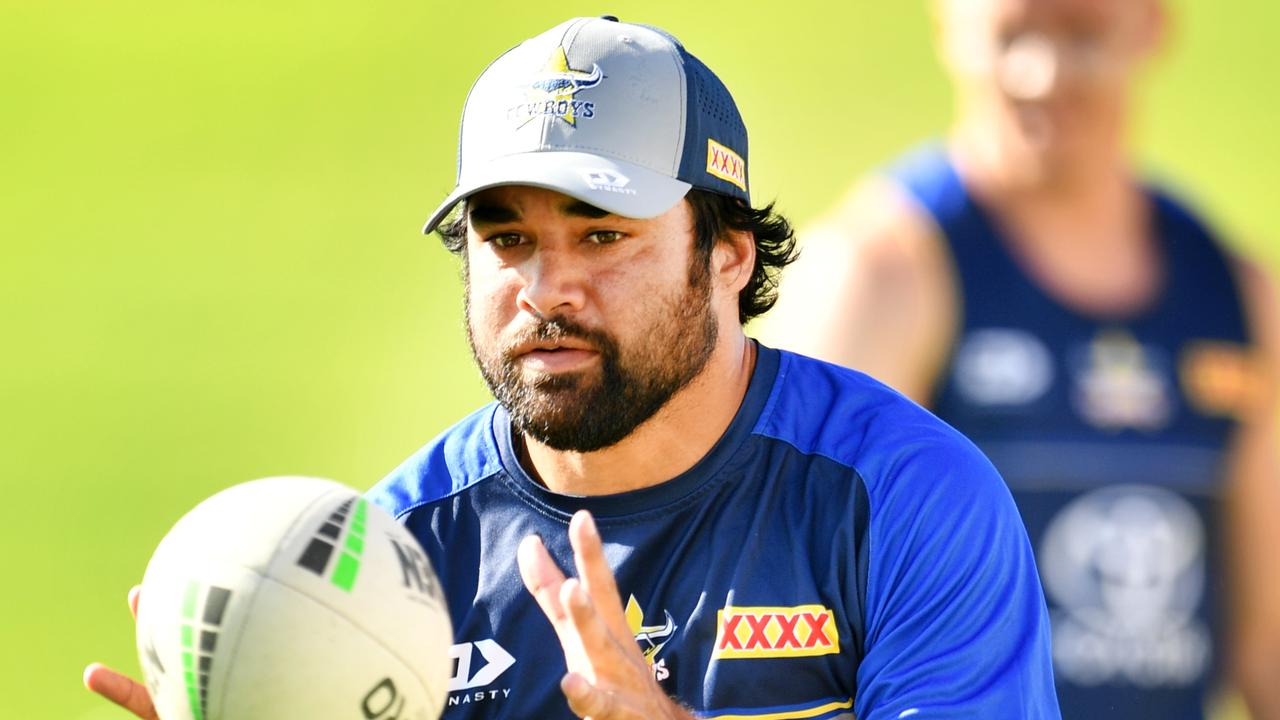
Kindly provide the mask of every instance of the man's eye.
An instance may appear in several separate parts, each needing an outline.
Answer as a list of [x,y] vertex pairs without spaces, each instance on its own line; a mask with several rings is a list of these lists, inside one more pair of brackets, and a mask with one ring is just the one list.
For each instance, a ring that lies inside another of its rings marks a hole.
[[513,233],[504,233],[491,236],[486,241],[501,249],[506,249],[515,247],[523,243],[523,236]]
[[600,245],[605,245],[613,243],[623,238],[625,234],[619,231],[604,230],[606,231],[597,231],[592,233],[587,237],[593,242]]

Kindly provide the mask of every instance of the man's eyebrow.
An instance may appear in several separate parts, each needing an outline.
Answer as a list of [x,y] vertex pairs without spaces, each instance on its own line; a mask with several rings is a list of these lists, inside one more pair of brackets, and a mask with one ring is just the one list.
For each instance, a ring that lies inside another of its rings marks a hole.
[[580,200],[572,200],[561,207],[561,212],[566,215],[596,219],[607,217],[613,214],[605,210]]
[[520,220],[520,214],[515,210],[509,207],[500,205],[469,203],[467,209],[469,222],[472,226],[504,224]]
[[[504,224],[520,220],[521,216],[517,210],[506,205],[469,203],[467,207],[467,214],[471,225],[476,226]],[[610,212],[580,200],[570,200],[560,208],[561,213],[568,216],[598,219],[610,216]]]

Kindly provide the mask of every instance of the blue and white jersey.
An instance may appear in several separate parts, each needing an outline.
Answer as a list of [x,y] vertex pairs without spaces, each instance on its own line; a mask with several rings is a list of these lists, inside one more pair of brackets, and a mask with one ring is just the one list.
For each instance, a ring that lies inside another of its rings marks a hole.
[[970,195],[941,145],[915,150],[893,169],[892,176],[937,223],[954,261],[964,315],[954,350],[930,404],[938,415],[974,441],[992,460],[1011,487],[1036,550],[1051,616],[1055,673],[1064,717],[1181,720],[1203,719],[1221,661],[1223,585],[1219,522],[1224,454],[1234,429],[1233,404],[1245,393],[1248,343],[1244,313],[1227,257],[1205,227],[1180,204],[1158,190],[1148,189],[1152,231],[1164,281],[1152,302],[1124,316],[1101,317],[1076,311],[1048,294],[1023,270],[993,218]]
[[516,562],[517,544],[536,532],[563,568],[573,568],[566,527],[573,512],[585,508],[595,515],[632,629],[661,686],[701,717],[799,719],[1057,718],[1044,602],[1024,528],[1002,478],[972,444],[924,410],[866,375],[760,345],[756,366],[741,408],[720,440],[693,468],[663,484],[617,495],[577,497],[554,494],[531,478],[517,460],[509,417],[496,403],[481,409],[431,442],[370,492],[371,499],[400,519],[423,544],[446,592],[454,628],[456,665],[444,718],[573,718],[557,684],[567,669],[554,630],[522,583]]

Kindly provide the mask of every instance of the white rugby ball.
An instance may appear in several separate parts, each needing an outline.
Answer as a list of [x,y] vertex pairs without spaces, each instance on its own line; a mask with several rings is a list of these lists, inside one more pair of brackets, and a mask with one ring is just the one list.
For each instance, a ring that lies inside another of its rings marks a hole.
[[452,667],[449,650],[453,638],[445,604],[436,576],[420,546],[402,525],[351,489],[332,481],[295,476],[250,481],[215,494],[184,516],[162,540],[145,571],[137,616],[137,643],[144,678],[162,720],[340,720],[436,720],[442,711]]

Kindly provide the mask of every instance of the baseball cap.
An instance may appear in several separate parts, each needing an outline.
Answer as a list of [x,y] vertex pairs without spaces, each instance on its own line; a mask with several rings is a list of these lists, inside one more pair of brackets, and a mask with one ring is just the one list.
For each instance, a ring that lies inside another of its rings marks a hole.
[[669,210],[694,187],[748,201],[746,129],[735,103],[722,82],[670,34],[651,26],[626,23],[607,17],[571,19],[507,51],[484,70],[467,96],[461,123],[456,186],[432,214],[423,229],[428,234],[467,196],[494,186],[518,184],[552,189],[623,217],[652,218]]

